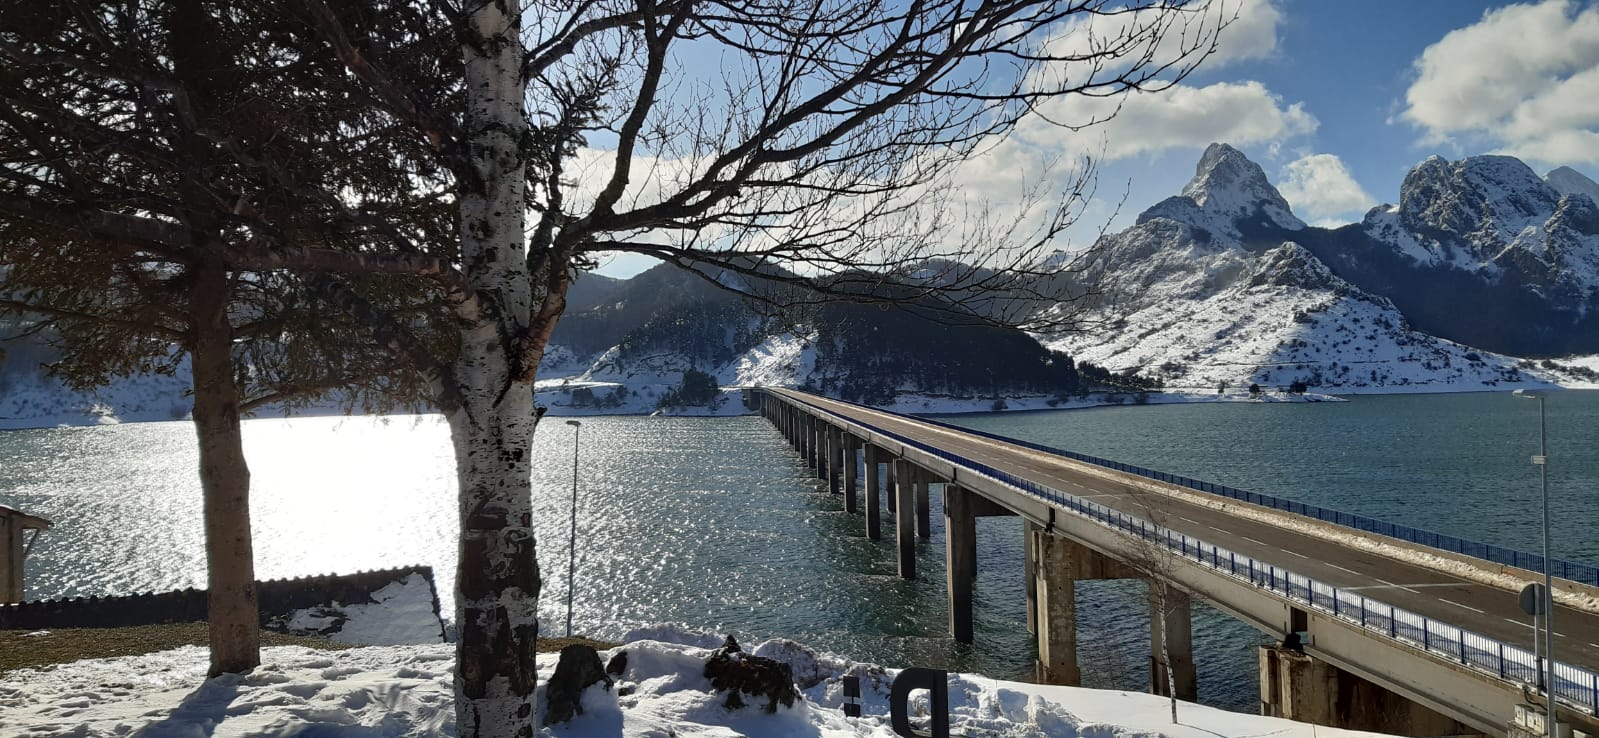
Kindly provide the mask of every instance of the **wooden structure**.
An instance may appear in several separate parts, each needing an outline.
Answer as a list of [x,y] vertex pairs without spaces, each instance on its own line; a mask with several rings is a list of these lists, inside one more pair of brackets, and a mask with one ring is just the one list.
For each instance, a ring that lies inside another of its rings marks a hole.
[[41,533],[53,525],[49,520],[22,512],[8,506],[0,505],[0,604],[22,602],[24,594],[24,564],[33,544]]

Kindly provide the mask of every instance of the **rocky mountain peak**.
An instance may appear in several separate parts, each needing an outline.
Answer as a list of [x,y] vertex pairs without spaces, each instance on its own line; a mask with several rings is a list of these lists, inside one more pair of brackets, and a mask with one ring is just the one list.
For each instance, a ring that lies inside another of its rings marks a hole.
[[1224,143],[1213,143],[1207,148],[1197,165],[1195,175],[1183,188],[1182,193],[1201,207],[1227,207],[1245,201],[1276,205],[1286,211],[1290,207],[1269,181],[1261,167],[1232,146]]
[[1544,178],[1545,182],[1562,195],[1585,195],[1595,202],[1599,204],[1599,184],[1581,173],[1567,166],[1561,166],[1547,173]]
[[1195,175],[1183,188],[1181,195],[1169,198],[1151,207],[1138,217],[1139,224],[1156,217],[1170,219],[1236,240],[1241,238],[1239,223],[1245,221],[1263,221],[1265,225],[1287,230],[1302,230],[1306,225],[1292,214],[1290,206],[1268,179],[1263,169],[1235,148],[1225,143],[1212,143],[1205,151],[1196,167]]
[[1541,223],[1554,213],[1561,195],[1518,158],[1484,154],[1452,162],[1437,156],[1430,157],[1409,172],[1401,185],[1399,218],[1406,227],[1423,233],[1441,231],[1463,236],[1475,234],[1492,237],[1493,242],[1509,241],[1533,221]]

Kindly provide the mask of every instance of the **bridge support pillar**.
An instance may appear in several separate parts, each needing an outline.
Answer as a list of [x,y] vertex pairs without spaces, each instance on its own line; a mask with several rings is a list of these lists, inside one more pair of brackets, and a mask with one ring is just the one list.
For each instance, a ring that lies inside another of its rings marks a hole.
[[[1151,693],[1168,697],[1173,686],[1178,699],[1192,702],[1197,701],[1197,673],[1192,650],[1191,598],[1188,594],[1168,585],[1166,589],[1164,608],[1156,594],[1156,586],[1152,581],[1150,598],[1151,648],[1150,670]],[[1168,666],[1172,669],[1170,683],[1167,674]]]
[[969,643],[973,642],[973,596],[976,567],[976,516],[972,507],[974,494],[953,484],[945,488],[943,504],[945,518],[946,582],[949,603],[949,620],[952,637],[958,642]]
[[811,462],[816,477],[820,479],[824,477],[826,464],[826,430],[828,426],[819,418],[812,416],[812,430],[811,434],[812,448]]
[[1261,714],[1345,729],[1379,732],[1410,736],[1476,735],[1480,732],[1402,696],[1311,656],[1277,646],[1262,646],[1260,650]]
[[914,496],[917,477],[909,461],[897,458],[893,463],[895,484],[891,491],[893,496],[898,499],[897,508],[903,512],[896,516],[896,536],[898,556],[898,571],[902,579],[912,580],[916,579],[916,569],[915,550],[916,543],[913,516],[909,513],[915,504]]
[[913,478],[914,482],[915,531],[918,538],[922,540],[930,540],[930,485],[933,479],[928,472],[917,469]]
[[812,429],[811,418],[808,414],[800,413],[797,419],[797,431],[798,437],[796,446],[804,463],[807,467],[811,464],[812,438]]
[[897,496],[894,492],[898,487],[897,458],[884,458],[886,508],[889,513],[896,514],[899,508]]
[[1030,520],[1023,518],[1024,570],[1024,585],[1026,601],[1026,626],[1029,633],[1037,634],[1037,557],[1034,550],[1036,533],[1041,529]]
[[1072,556],[1073,550],[1081,547],[1067,540],[1042,531],[1032,525],[1034,534],[1028,544],[1029,569],[1034,573],[1032,618],[1037,641],[1038,658],[1035,667],[1035,678],[1039,683],[1073,686],[1081,686],[1081,675],[1077,659],[1075,585]]
[[827,427],[827,492],[834,495],[839,494],[838,479],[843,472],[839,466],[844,466],[844,433],[828,423]]
[[881,520],[881,505],[879,461],[880,451],[876,446],[867,443],[864,448],[865,485],[866,514],[865,518],[866,534],[869,540],[879,540],[881,536],[880,528]]
[[843,490],[845,497],[845,513],[854,514],[858,508],[858,486],[857,482],[860,462],[858,456],[859,445],[854,436],[848,433],[843,433]]
[[[1016,513],[980,495],[953,484],[945,484],[943,503],[945,524],[946,569],[951,634],[956,641],[970,644],[973,639],[973,595],[977,569],[976,518],[988,516],[1012,516]],[[910,517],[910,511],[906,510],[902,517]]]
[[1140,578],[1140,574],[1129,567],[1088,547],[1059,536],[1033,523],[1024,521],[1026,572],[1031,575],[1028,587],[1030,626],[1037,639],[1038,660],[1035,666],[1035,678],[1041,683],[1079,686],[1081,677],[1077,660],[1075,622],[1075,583],[1082,580]]

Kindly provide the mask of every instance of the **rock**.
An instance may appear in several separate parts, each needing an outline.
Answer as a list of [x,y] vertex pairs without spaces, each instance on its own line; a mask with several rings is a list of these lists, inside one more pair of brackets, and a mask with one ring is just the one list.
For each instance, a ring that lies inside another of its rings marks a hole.
[[791,669],[794,681],[799,689],[807,690],[821,683],[834,674],[843,665],[836,662],[826,663],[812,650],[794,641],[786,639],[772,639],[757,646],[750,652],[756,656],[769,658],[788,665]]
[[619,651],[606,663],[605,672],[610,675],[619,677],[626,671],[628,660],[627,651]]
[[582,714],[581,695],[586,688],[593,684],[603,681],[608,691],[613,683],[595,649],[587,645],[576,644],[564,647],[560,652],[559,660],[546,688],[546,705],[544,724],[551,725],[567,721],[577,714]]
[[770,658],[745,654],[733,637],[728,635],[722,647],[714,650],[707,663],[704,674],[716,690],[729,692],[723,705],[729,709],[737,709],[745,706],[741,694],[766,698],[765,713],[775,713],[779,703],[786,707],[792,707],[798,692],[794,684],[792,668],[788,665]]

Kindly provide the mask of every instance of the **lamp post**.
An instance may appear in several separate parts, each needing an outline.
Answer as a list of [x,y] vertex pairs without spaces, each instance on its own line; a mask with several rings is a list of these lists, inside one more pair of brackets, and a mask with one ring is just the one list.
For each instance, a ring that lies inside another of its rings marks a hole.
[[575,564],[576,518],[578,494],[578,458],[581,422],[567,419],[566,424],[574,428],[574,441],[570,522],[568,582],[566,609],[566,637],[570,638],[572,634],[573,604],[575,573]]
[[1555,664],[1553,649],[1552,615],[1553,611],[1552,569],[1550,553],[1550,516],[1547,477],[1547,442],[1544,395],[1520,389],[1513,391],[1514,396],[1538,400],[1539,406],[1540,430],[1539,454],[1532,457],[1532,463],[1540,468],[1542,510],[1544,589],[1543,616],[1544,638],[1544,653],[1547,664],[1546,668],[1547,734],[1552,737],[1557,735]]

